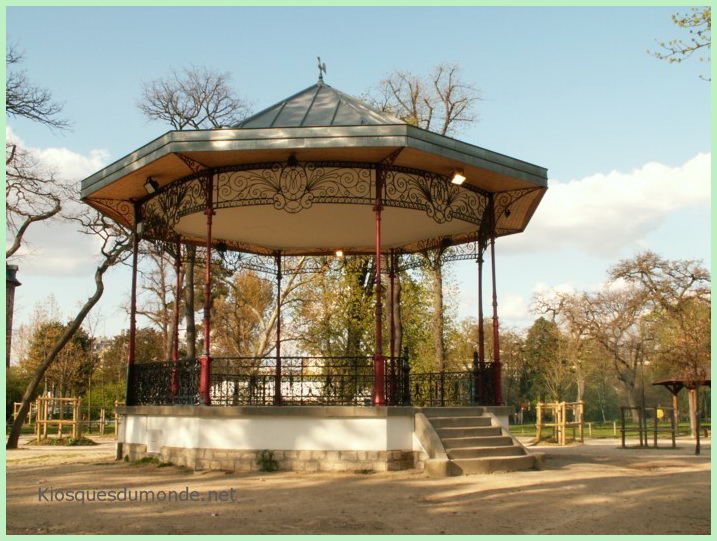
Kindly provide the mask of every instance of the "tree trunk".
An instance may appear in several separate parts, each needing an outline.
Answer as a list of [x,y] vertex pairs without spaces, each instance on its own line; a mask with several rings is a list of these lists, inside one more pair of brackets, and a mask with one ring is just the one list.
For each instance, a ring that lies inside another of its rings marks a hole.
[[193,246],[187,246],[187,258],[185,274],[186,281],[185,294],[185,310],[187,359],[196,359],[196,333],[195,314],[194,281],[194,275],[196,255],[196,248]]
[[394,279],[394,286],[391,292],[391,301],[393,305],[394,340],[395,350],[394,355],[400,356],[403,349],[402,339],[403,335],[402,328],[401,299],[401,284],[400,273],[396,271]]
[[438,372],[443,372],[445,368],[445,354],[444,331],[442,278],[442,270],[440,257],[437,257],[435,263],[431,265],[432,283],[433,326],[434,348],[434,363],[435,367]]
[[124,249],[117,248],[109,253],[95,272],[95,292],[86,302],[49,353],[43,362],[38,368],[29,383],[23,396],[20,409],[13,423],[6,447],[8,449],[16,449],[24,420],[26,418],[31,405],[31,400],[43,379],[45,373],[61,351],[79,329],[87,315],[101,297],[104,291],[103,275],[118,259]]

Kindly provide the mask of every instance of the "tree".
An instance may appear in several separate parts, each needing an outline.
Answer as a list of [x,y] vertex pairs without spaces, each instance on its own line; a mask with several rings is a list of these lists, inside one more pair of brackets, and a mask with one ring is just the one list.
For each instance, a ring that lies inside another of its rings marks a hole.
[[10,117],[22,117],[45,125],[54,129],[65,129],[69,127],[69,122],[58,117],[62,110],[63,106],[53,100],[50,91],[39,86],[29,80],[25,71],[16,68],[22,62],[24,54],[11,44],[6,52],[6,114]]
[[570,367],[561,351],[562,336],[556,323],[540,316],[534,323],[528,331],[525,342],[525,356],[527,365],[538,375],[541,383],[541,390],[549,400],[557,402],[565,400],[566,389],[571,375]]
[[[698,388],[707,376],[711,359],[711,306],[710,273],[700,262],[693,260],[667,260],[648,250],[630,259],[622,260],[608,271],[612,280],[624,280],[641,293],[649,310],[649,318],[657,328],[658,358],[671,371],[671,376],[686,381],[687,387]],[[693,406],[690,413],[693,432],[696,427],[696,413]]]
[[[192,67],[180,71],[172,70],[168,76],[150,81],[143,85],[141,101],[136,106],[149,119],[167,124],[176,130],[220,128],[238,123],[250,113],[250,105],[231,87],[231,76],[227,73],[219,73],[204,67]],[[196,256],[196,247],[187,246],[183,272],[185,277],[184,292],[187,350],[188,358],[196,358],[195,288],[194,283]]]
[[[6,259],[15,255],[21,246],[26,231],[34,223],[50,219],[57,216],[62,208],[62,201],[69,197],[68,187],[57,181],[53,172],[43,169],[29,151],[20,147],[15,140],[9,139],[6,143],[6,227],[13,240],[6,252]],[[24,71],[18,70],[17,65],[22,62],[23,56],[14,45],[10,45],[6,53],[6,113],[9,118],[25,118],[55,129],[64,129],[70,126],[68,122],[58,117],[62,109],[61,105],[53,101],[51,93],[31,82]]]
[[709,329],[710,317],[709,307],[711,303],[710,273],[700,262],[692,260],[669,261],[652,252],[648,251],[629,259],[623,260],[609,270],[611,280],[623,280],[635,287],[643,294],[650,311],[650,318],[669,330],[668,335],[672,336],[672,340],[665,344],[661,353],[663,357],[669,364],[674,374],[685,378],[697,380],[704,377],[710,363],[710,334],[704,330]]
[[174,309],[177,309],[176,302],[176,288],[170,272],[170,259],[167,254],[160,251],[150,250],[145,260],[149,262],[152,267],[146,272],[140,272],[142,278],[139,297],[144,293],[144,301],[141,307],[137,309],[137,314],[145,316],[161,333],[165,361],[172,357]]
[[172,70],[169,76],[148,82],[143,85],[142,100],[138,104],[138,108],[147,118],[171,125],[175,130],[220,128],[237,124],[249,114],[250,108],[248,102],[239,96],[231,86],[231,76],[227,73],[217,73],[205,67],[192,67],[180,71]]
[[[366,95],[368,102],[383,111],[388,112],[409,124],[444,135],[452,135],[464,127],[478,121],[474,106],[480,99],[480,93],[476,87],[462,80],[460,68],[457,64],[442,63],[435,66],[428,77],[398,70],[392,73],[378,83],[377,87],[369,90]],[[433,287],[433,307],[432,328],[434,332],[434,370],[443,371],[445,364],[445,338],[444,333],[442,257],[446,247],[441,247],[423,252],[424,262],[430,270]],[[392,298],[400,297],[401,277],[397,276]]]
[[559,344],[560,355],[568,364],[572,372],[576,386],[576,401],[583,401],[588,378],[600,368],[599,356],[595,353],[595,345],[589,334],[589,323],[585,316],[586,312],[586,302],[584,293],[555,292],[551,294],[537,294],[534,299],[534,311],[551,316],[551,320],[561,330],[561,338]]
[[[88,377],[93,371],[95,367],[95,360],[92,354],[90,337],[81,327],[58,353],[54,362],[45,372],[45,381],[53,391],[53,395],[63,397],[78,396],[84,393]],[[50,321],[44,323],[37,328],[31,340],[27,357],[20,361],[22,369],[31,374],[37,371],[55,344],[66,330],[67,326],[58,321]]]
[[709,51],[711,47],[711,6],[705,7],[693,7],[689,13],[676,13],[672,15],[673,22],[681,29],[687,29],[689,36],[687,41],[678,38],[667,42],[659,42],[663,52],[652,52],[651,54],[659,59],[666,60],[671,63],[680,63],[689,58],[698,51],[708,54],[699,58],[701,62],[710,62]]
[[586,314],[590,336],[599,344],[623,389],[629,407],[633,408],[633,421],[638,421],[637,408],[641,405],[640,390],[644,391],[643,382],[640,376],[644,374],[644,367],[654,360],[655,342],[654,327],[648,319],[644,292],[632,287],[607,289],[585,297]]
[[56,340],[44,359],[35,371],[24,393],[19,413],[13,424],[6,446],[9,450],[17,447],[23,421],[29,410],[33,398],[45,374],[55,361],[59,354],[78,331],[89,313],[101,297],[104,291],[103,275],[127,255],[132,244],[132,238],[128,231],[94,210],[78,218],[84,233],[98,236],[102,241],[100,252],[102,258],[94,273],[95,291],[87,300],[66,328],[61,336]]
[[476,122],[475,104],[482,98],[477,88],[462,80],[460,65],[443,63],[435,66],[428,77],[398,70],[392,73],[378,83],[377,87],[368,91],[367,96],[370,103],[381,110],[389,113],[412,125],[444,135],[450,135],[457,132],[463,127]]

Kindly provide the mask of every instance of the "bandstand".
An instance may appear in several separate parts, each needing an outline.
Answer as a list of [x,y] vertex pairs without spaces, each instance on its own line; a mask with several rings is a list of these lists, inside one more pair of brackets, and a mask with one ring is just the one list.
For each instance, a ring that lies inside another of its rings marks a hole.
[[[271,449],[283,469],[391,469],[422,466],[437,461],[446,472],[451,462],[450,427],[462,428],[446,418],[487,417],[483,438],[503,438],[501,446],[520,446],[507,432],[508,407],[503,405],[495,271],[495,239],[524,231],[547,188],[546,169],[412,126],[330,87],[320,78],[318,83],[230,128],[169,132],[82,181],[82,200],[135,232],[132,280],[127,405],[117,410],[121,419],[118,452],[131,458],[154,454],[176,463],[198,468],[256,469],[256,453]],[[375,257],[375,348],[363,357],[301,357],[281,355],[281,316],[277,323],[274,356],[260,359],[223,358],[212,355],[211,285],[212,260],[233,253],[243,267],[274,277],[279,292],[283,277],[296,272],[321,272],[321,259],[342,254]],[[486,359],[482,326],[472,368],[462,373],[417,374],[410,370],[410,352],[396,352],[392,331],[384,338],[383,284],[391,284],[410,254],[439,249],[443,260],[475,259],[480,300],[475,314],[483,321],[483,255],[490,251],[494,359]],[[176,318],[173,359],[149,363],[135,357],[137,265],[140,240],[156,244],[173,255],[178,270],[186,246],[197,246],[203,259],[205,300],[200,358],[180,359]]]

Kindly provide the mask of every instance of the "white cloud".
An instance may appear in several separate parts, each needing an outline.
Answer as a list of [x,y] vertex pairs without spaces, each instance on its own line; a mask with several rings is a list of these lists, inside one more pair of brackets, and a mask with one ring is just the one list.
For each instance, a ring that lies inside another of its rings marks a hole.
[[[95,266],[101,239],[79,233],[77,223],[57,221],[47,221],[30,226],[26,234],[23,247],[17,253],[19,263],[25,276],[63,276],[84,275]],[[6,130],[7,140],[16,142],[33,156],[39,169],[53,171],[58,181],[76,186],[78,195],[80,181],[103,167],[109,161],[110,155],[106,150],[99,149],[90,151],[87,156],[65,148],[55,147],[40,149],[29,146],[22,140],[7,125]],[[78,210],[86,210],[86,207],[66,201],[65,208],[74,212]],[[6,244],[12,240],[6,238]]]
[[524,233],[502,239],[501,244],[507,252],[552,251],[570,248],[605,257],[613,257],[626,248],[648,248],[647,235],[658,228],[671,212],[688,208],[709,208],[710,202],[711,154],[699,154],[679,168],[653,162],[629,173],[614,171],[608,174],[597,174],[578,180],[552,183],[531,222]]
[[15,142],[25,149],[35,157],[40,167],[54,171],[59,179],[65,181],[78,182],[99,170],[109,162],[110,155],[106,149],[93,149],[86,156],[63,147],[52,147],[41,149],[30,146],[15,134],[10,126],[6,126],[6,140]]

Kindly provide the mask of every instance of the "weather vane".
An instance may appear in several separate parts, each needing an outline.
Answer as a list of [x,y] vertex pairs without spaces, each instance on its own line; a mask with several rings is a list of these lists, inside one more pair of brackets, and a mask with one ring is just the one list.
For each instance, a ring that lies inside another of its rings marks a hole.
[[317,56],[318,60],[319,76],[319,81],[323,83],[323,74],[326,73],[326,64],[321,62],[321,58]]

